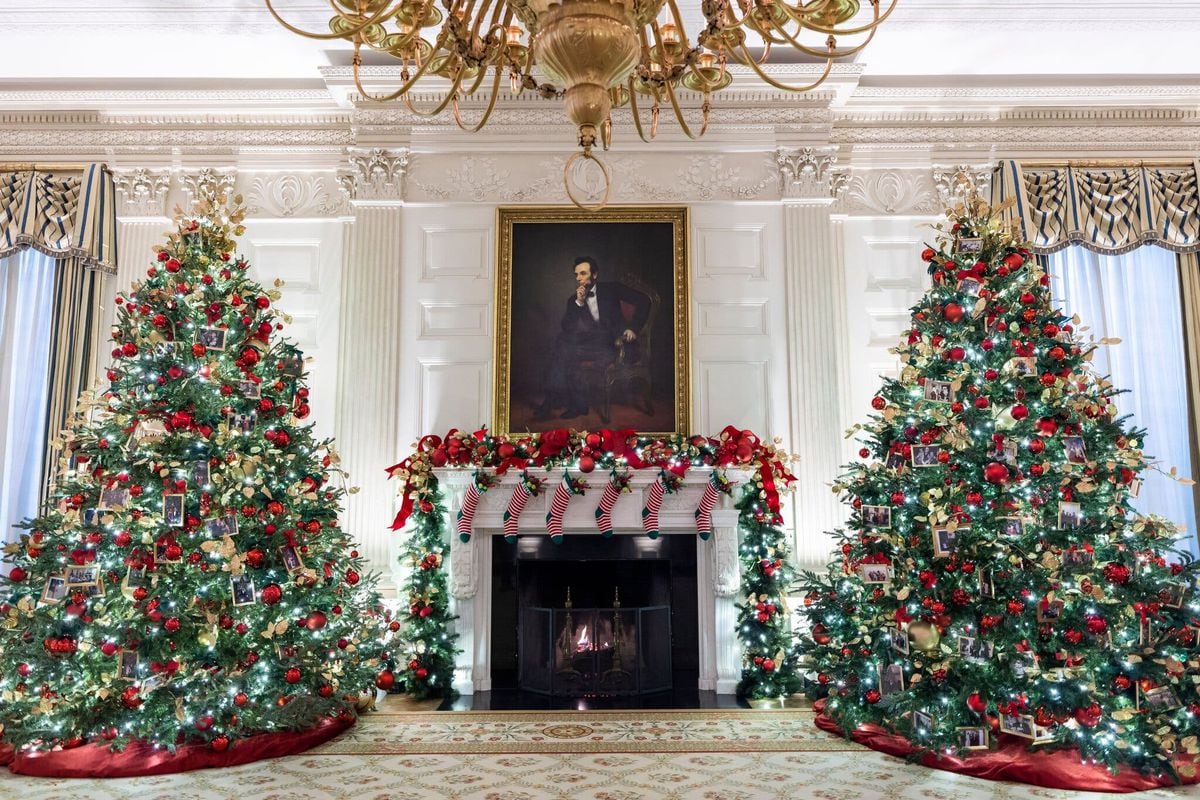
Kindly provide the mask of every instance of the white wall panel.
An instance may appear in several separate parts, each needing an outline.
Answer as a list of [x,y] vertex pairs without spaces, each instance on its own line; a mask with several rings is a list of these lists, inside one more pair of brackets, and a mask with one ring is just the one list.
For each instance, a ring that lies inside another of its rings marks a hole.
[[485,278],[490,272],[491,251],[490,244],[490,226],[448,226],[440,222],[436,224],[420,224],[418,239],[420,249],[419,260],[423,280],[430,281],[446,278],[460,277]]
[[[850,217],[843,223],[845,257],[848,334],[848,359],[851,366],[848,418],[852,422],[864,420],[871,411],[869,404],[880,384],[880,375],[897,375],[898,359],[888,350],[897,344],[910,319],[909,308],[919,300],[928,287],[926,264],[920,260],[920,253],[933,231],[921,224],[933,218],[901,217]],[[846,443],[846,457],[850,458],[860,445],[849,439]]]
[[[403,381],[397,415],[401,440],[406,446],[426,434],[444,435],[449,428],[470,428],[491,422],[492,392],[494,269],[494,241],[495,207],[471,204],[410,205],[405,208],[402,241],[402,308],[397,310],[394,334],[399,338]],[[397,453],[397,460],[408,454]]]
[[713,224],[697,229],[695,240],[696,252],[694,260],[696,277],[742,276],[762,279],[766,278],[767,247],[766,242],[766,225],[762,223],[749,222],[735,226],[720,226]]
[[249,276],[269,289],[277,278],[285,281],[277,308],[292,317],[292,323],[285,326],[281,334],[294,342],[305,353],[312,410],[311,421],[319,438],[334,435],[340,306],[336,299],[340,296],[343,242],[343,223],[337,220],[274,220],[252,219],[247,222],[247,233],[240,241],[240,250],[250,262]]

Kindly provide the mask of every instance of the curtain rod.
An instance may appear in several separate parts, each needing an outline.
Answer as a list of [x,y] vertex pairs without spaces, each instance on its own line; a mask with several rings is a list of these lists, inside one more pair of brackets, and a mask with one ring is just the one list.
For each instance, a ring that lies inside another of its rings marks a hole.
[[[72,164],[30,163],[10,162],[8,163],[0,163],[0,172],[43,171],[84,171],[92,164]],[[107,170],[107,164],[100,163],[103,168]]]
[[1117,168],[1150,167],[1181,167],[1194,165],[1198,159],[1177,158],[1177,159],[1102,159],[1056,160],[1041,160],[1023,161],[1019,159],[1014,159],[1021,167],[1046,168]]

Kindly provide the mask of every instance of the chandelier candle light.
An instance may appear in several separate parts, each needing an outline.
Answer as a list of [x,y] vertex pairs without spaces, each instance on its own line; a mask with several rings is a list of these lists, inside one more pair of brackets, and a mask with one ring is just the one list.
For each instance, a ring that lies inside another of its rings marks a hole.
[[[412,113],[433,117],[451,107],[457,126],[471,133],[482,129],[493,112],[506,70],[514,96],[528,89],[547,99],[564,99],[568,116],[577,127],[580,151],[569,159],[563,172],[567,194],[577,206],[598,209],[607,204],[611,183],[607,167],[592,152],[598,141],[605,150],[611,142],[611,107],[629,104],[635,127],[644,142],[655,138],[661,103],[669,103],[685,135],[695,139],[708,127],[711,93],[726,88],[733,80],[726,68],[731,59],[750,68],[764,83],[788,91],[811,91],[829,76],[833,63],[862,51],[898,0],[881,9],[879,1],[839,0],[701,0],[705,25],[692,41],[675,0],[441,0],[445,13],[430,0],[329,0],[335,12],[327,32],[304,31],[283,19],[270,0],[264,0],[269,11],[287,30],[314,39],[345,39],[353,44],[354,82],[362,97],[383,103],[402,99]],[[763,71],[774,47],[785,47],[824,61],[824,70],[812,83],[799,86],[783,84]],[[363,87],[360,74],[363,47],[390,55],[401,62],[401,85],[389,94],[372,94]],[[604,174],[604,196],[597,205],[583,206],[571,190],[569,171],[582,161],[593,161]],[[409,93],[428,75],[451,82],[442,99],[430,109],[416,109]],[[702,94],[699,130],[686,122],[676,91],[679,87]],[[463,122],[459,98],[476,96],[482,90],[488,102],[478,123]],[[651,101],[650,123],[644,127],[638,105],[638,94]],[[839,46],[838,37],[854,37],[853,46]],[[421,36],[424,29],[436,29],[431,42]]]

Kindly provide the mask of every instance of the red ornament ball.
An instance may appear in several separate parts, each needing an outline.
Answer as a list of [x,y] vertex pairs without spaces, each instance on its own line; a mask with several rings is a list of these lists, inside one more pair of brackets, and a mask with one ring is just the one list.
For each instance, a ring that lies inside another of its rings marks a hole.
[[351,569],[347,570],[345,578],[347,583],[351,585],[355,585],[359,582],[360,578],[359,574],[355,570]]
[[290,684],[296,684],[301,680],[302,674],[300,668],[292,667],[287,670],[284,677],[286,682]]
[[1025,419],[1029,416],[1029,411],[1027,407],[1022,404],[1015,404],[1011,409],[1010,413],[1014,420],[1019,421]]
[[210,743],[210,747],[217,752],[222,752],[229,748],[230,741],[229,737],[223,734],[221,734],[213,738]]
[[880,692],[876,689],[869,689],[864,695],[864,700],[869,704],[875,704],[879,702],[882,696]]
[[943,310],[943,316],[948,322],[955,323],[961,321],[965,313],[963,307],[957,303],[952,302],[946,304]]
[[1009,468],[1004,464],[997,462],[991,462],[984,466],[984,477],[987,482],[997,484],[1006,482],[1009,478]]
[[27,573],[22,567],[14,567],[10,572],[8,576],[8,580],[13,583],[19,583],[25,580]]
[[282,589],[278,584],[272,583],[263,587],[260,594],[261,599],[264,604],[271,605],[278,603],[282,597]]
[[376,677],[375,683],[376,687],[386,691],[392,689],[395,683],[395,676],[391,671],[385,670]]
[[926,262],[931,262],[936,255],[936,251],[931,248],[925,248],[921,254],[921,259]]
[[579,461],[579,468],[582,473],[590,473],[595,469],[596,465],[595,459],[590,456],[582,456]]
[[235,695],[233,702],[235,706],[240,708],[246,706],[249,701],[248,696],[244,692],[240,692]]
[[1041,454],[1045,449],[1045,441],[1039,438],[1037,439],[1032,439],[1029,444],[1029,449],[1032,454]]
[[317,610],[310,613],[305,620],[305,626],[308,630],[313,631],[321,630],[327,623],[327,615],[321,611]]
[[975,713],[981,715],[985,713],[987,709],[987,703],[977,691],[968,696],[966,703],[969,709]]

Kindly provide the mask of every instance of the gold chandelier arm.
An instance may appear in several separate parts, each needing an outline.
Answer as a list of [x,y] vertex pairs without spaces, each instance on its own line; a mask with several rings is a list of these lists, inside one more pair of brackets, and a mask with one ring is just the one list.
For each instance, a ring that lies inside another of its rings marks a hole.
[[794,86],[782,83],[768,76],[749,54],[744,44],[739,47],[744,55],[738,59],[751,67],[754,72],[763,80],[774,87],[785,91],[800,92],[811,90],[823,82],[829,75],[832,69],[833,59],[827,57],[824,71],[814,82],[804,86]]
[[886,11],[880,14],[879,5],[879,0],[870,0],[871,4],[874,9],[874,16],[871,23],[848,29],[838,29],[834,27],[828,27],[817,24],[805,23],[805,27],[817,32],[838,36],[852,35],[874,29],[881,23],[889,17],[896,7],[898,0],[892,0]]
[[693,133],[684,116],[671,83],[667,81],[666,86],[667,94],[679,125],[684,134],[690,139],[695,140],[701,138],[706,133],[709,122],[709,112],[710,108],[706,92],[702,109],[702,115],[701,126],[698,133]]
[[[265,0],[265,4],[273,17],[287,30],[307,38],[322,40],[342,39],[349,35],[356,35],[371,25],[379,22],[388,16],[390,3],[385,5],[380,12],[369,18],[356,27],[340,33],[313,33],[294,26],[283,19],[273,6],[271,0]],[[345,19],[345,17],[330,0],[330,4],[340,18]]]
[[[472,126],[468,126],[463,123],[460,113],[457,95],[456,93],[452,102],[454,119],[460,129],[470,133],[478,132],[485,126],[493,112],[497,101],[501,79],[503,75],[503,67],[498,64],[495,68],[495,78],[491,89],[489,102],[479,122]],[[481,74],[487,71],[483,70]]]
[[636,98],[637,93],[634,88],[634,79],[631,75],[629,79],[627,88],[629,93],[631,110],[631,114],[635,125],[635,128],[641,140],[647,143],[652,142],[656,135],[656,131],[653,131],[651,136],[647,137],[644,131],[641,120]]
[[[824,51],[813,48],[802,43],[794,36],[781,28],[774,29],[779,38],[775,38],[765,33],[760,29],[754,28],[763,38],[767,46],[762,57],[756,62],[760,64],[765,63],[769,50],[770,43],[786,44],[795,49],[808,55],[818,58],[838,58],[842,54],[835,54],[835,47],[829,44],[833,37],[827,37],[827,43]],[[854,51],[847,51],[847,55]]]
[[[406,96],[409,91],[426,72],[430,63],[434,60],[432,56],[419,66],[416,73],[408,80],[403,83],[396,91],[385,95],[372,95],[362,86],[359,69],[362,64],[357,45],[353,62],[353,76],[355,85],[362,96],[375,102],[389,102],[402,96]],[[445,43],[446,34],[444,29],[433,47],[433,55],[442,49]]]
[[[795,37],[781,27],[776,29],[780,39],[774,40],[778,43],[785,43],[802,52],[815,57],[841,59],[855,54],[864,49],[872,40],[878,31],[877,27],[863,28],[858,31],[869,30],[866,39],[853,47],[845,49],[837,49],[836,45],[827,47],[827,52],[822,52],[802,44],[798,39],[799,31]],[[785,3],[781,5],[790,19],[799,25],[801,31],[807,26],[802,17],[796,15],[791,7]],[[831,33],[828,41],[834,37]]]
[[449,90],[438,105],[432,111],[423,111],[416,108],[411,99],[411,94],[406,92],[404,95],[404,101],[406,106],[410,112],[416,115],[424,117],[433,117],[439,114],[446,109],[457,96],[458,90],[462,81],[462,70],[460,69],[456,74],[455,78]]

